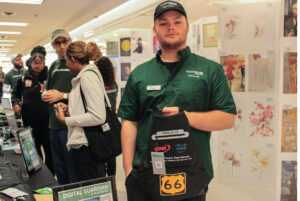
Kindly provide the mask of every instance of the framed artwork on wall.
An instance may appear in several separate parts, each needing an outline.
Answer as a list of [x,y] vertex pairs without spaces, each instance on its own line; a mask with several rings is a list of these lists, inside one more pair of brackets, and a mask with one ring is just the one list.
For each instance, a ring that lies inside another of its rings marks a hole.
[[210,24],[203,24],[203,47],[217,47],[218,43],[218,28],[217,23],[212,23]]

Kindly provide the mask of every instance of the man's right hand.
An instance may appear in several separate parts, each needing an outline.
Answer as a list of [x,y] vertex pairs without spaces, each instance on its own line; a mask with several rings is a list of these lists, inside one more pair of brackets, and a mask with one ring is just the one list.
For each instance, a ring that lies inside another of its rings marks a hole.
[[60,92],[57,90],[50,90],[48,91],[43,94],[43,98],[45,102],[54,103],[59,101],[63,99],[63,94],[65,93]]
[[21,115],[21,108],[19,104],[17,104],[13,106],[13,109],[14,111],[17,115]]

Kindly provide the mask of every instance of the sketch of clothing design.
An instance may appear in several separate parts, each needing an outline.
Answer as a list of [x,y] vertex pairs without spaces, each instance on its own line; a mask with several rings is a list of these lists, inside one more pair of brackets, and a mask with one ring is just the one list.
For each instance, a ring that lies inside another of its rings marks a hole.
[[235,72],[234,78],[231,82],[231,91],[234,92],[242,92],[244,91],[243,86],[243,78],[242,74],[241,69],[236,69]]
[[253,70],[252,73],[250,87],[250,91],[259,92],[264,92],[272,90],[272,86],[273,86],[270,74],[269,75],[268,65],[264,64],[263,60],[261,58],[257,58],[257,60],[254,60]]

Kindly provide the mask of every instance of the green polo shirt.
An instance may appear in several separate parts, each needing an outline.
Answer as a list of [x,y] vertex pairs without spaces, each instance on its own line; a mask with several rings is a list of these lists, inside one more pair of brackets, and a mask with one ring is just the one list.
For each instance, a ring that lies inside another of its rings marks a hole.
[[10,70],[6,75],[4,79],[4,80],[3,84],[8,85],[10,85],[10,89],[14,89],[16,85],[18,80],[21,76],[25,74],[26,70],[26,69],[23,68],[18,71],[13,68],[13,69]]
[[[60,60],[58,59],[52,63],[48,72],[48,77],[46,89],[48,90],[55,89],[61,92],[68,93],[70,92],[72,88],[71,81],[73,79],[74,75],[73,76],[68,68],[67,68],[65,60]],[[52,104],[49,104],[49,128],[52,129],[67,129],[66,125],[61,123],[61,122],[56,118],[55,113],[53,105],[56,103]],[[66,104],[68,104],[68,100],[61,100]]]
[[[130,75],[127,82],[118,111],[118,116],[124,119],[138,122],[138,130],[136,142],[136,150],[133,165],[133,175],[137,176],[137,170],[148,144],[149,134],[153,113],[158,111],[164,107],[178,106],[186,111],[203,112],[218,110],[228,113],[236,114],[236,108],[228,83],[221,65],[205,58],[192,53],[188,47],[178,52],[180,59],[172,73],[165,67],[160,58],[161,51],[158,52],[155,58],[137,67]],[[213,177],[213,171],[210,148],[210,132],[199,130],[192,128],[192,133],[197,142],[200,154],[210,181]]]

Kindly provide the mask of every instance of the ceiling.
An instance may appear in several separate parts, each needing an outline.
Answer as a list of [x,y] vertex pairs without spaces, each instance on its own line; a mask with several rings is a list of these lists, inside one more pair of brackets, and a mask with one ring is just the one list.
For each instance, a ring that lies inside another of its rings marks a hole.
[[[151,29],[153,24],[153,14],[155,6],[162,0],[46,0],[40,5],[4,3],[0,3],[0,21],[7,22],[23,22],[30,23],[25,27],[0,26],[0,31],[18,31],[23,32],[19,35],[10,35],[0,34],[0,36],[7,36],[6,40],[17,40],[12,47],[4,47],[12,49],[9,52],[5,53],[8,57],[13,54],[19,53],[28,54],[34,46],[40,45],[44,45],[50,42],[50,37],[51,33],[54,29],[59,27],[71,31],[71,36],[81,39],[84,32],[93,30],[97,35],[105,34],[121,28],[147,28]],[[217,15],[217,5],[208,6],[208,0],[180,0],[187,12],[190,23],[202,17]],[[108,16],[102,17],[101,15],[122,4],[128,4],[128,7],[122,7],[113,16]],[[16,13],[11,15],[3,15],[4,12],[9,12]],[[88,26],[81,26],[87,23]],[[92,19],[93,23],[90,22]]]

